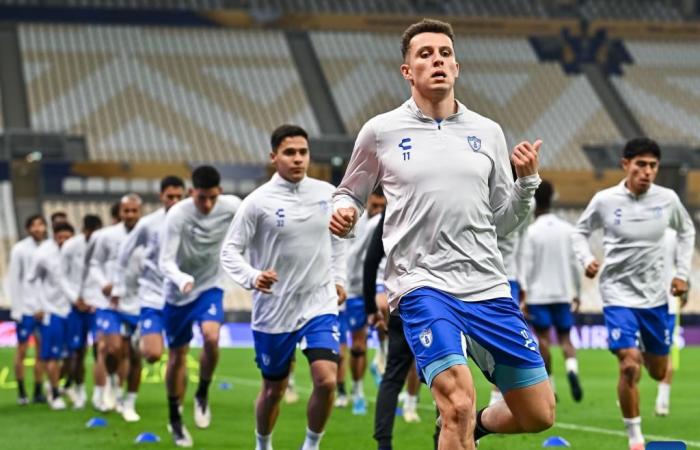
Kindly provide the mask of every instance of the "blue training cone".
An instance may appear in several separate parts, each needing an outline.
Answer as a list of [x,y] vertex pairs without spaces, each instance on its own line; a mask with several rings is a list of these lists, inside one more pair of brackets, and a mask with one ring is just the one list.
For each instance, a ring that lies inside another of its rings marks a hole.
[[161,441],[159,440],[161,440],[159,436],[153,433],[149,432],[143,432],[138,435],[135,439],[134,443],[156,443]]
[[221,382],[219,385],[219,389],[224,390],[231,390],[233,387],[234,386],[230,383],[228,382]]
[[101,417],[93,417],[86,422],[86,428],[90,428],[107,427],[107,420]]
[[544,447],[571,447],[570,443],[563,438],[559,436],[552,436],[550,437],[546,438],[542,445]]

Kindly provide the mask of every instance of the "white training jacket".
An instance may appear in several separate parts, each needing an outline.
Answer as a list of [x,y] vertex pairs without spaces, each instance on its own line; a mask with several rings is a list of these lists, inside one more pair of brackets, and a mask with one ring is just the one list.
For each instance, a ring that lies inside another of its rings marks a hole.
[[[106,309],[110,307],[109,300],[103,295],[99,281],[94,277],[90,268],[90,264],[91,256],[94,251],[95,236],[101,231],[96,229],[92,234],[89,240],[85,240],[85,235],[81,233],[72,237],[65,242],[61,249],[61,254],[64,261],[64,274],[70,282],[71,287],[78,289],[77,296],[83,298],[87,304],[97,309]],[[70,299],[77,299],[75,291],[68,293]]]
[[69,282],[63,274],[61,254],[61,250],[57,243],[52,239],[48,239],[42,243],[35,254],[33,268],[31,274],[30,279],[35,280],[39,293],[41,308],[45,315],[44,320],[44,324],[48,324],[49,320],[48,315],[55,315],[66,319],[71,309],[71,301],[65,293],[68,289],[65,285]]
[[161,208],[140,219],[121,247],[117,262],[116,281],[115,287],[119,296],[128,289],[125,274],[136,264],[137,249],[142,249],[143,255],[141,270],[138,276],[138,283],[137,294],[141,308],[163,309],[164,305],[163,290],[164,277],[158,265],[161,239],[165,226],[166,210]]
[[675,192],[669,189],[653,184],[646,193],[636,196],[628,190],[624,180],[617,185],[599,192],[593,198],[579,219],[573,238],[574,249],[580,262],[585,269],[595,258],[588,245],[588,238],[595,229],[602,228],[604,233],[603,241],[604,259],[600,272],[600,291],[604,306],[621,306],[639,308],[652,308],[666,303],[668,299],[664,262],[663,248],[665,231],[669,226],[678,232],[678,250],[675,261],[676,267],[675,277],[688,280],[694,244],[695,229],[691,218]]
[[[166,224],[161,245],[159,260],[159,267],[165,279],[164,288],[165,302],[177,305],[185,305],[197,299],[200,294],[209,289],[217,287],[223,289],[223,283],[219,260],[221,247],[232,220],[241,204],[241,199],[233,195],[219,195],[213,209],[205,216],[196,207],[192,198],[185,199],[173,206],[166,215]],[[186,295],[181,291],[187,283],[194,283],[193,291]]]
[[[298,183],[289,182],[275,173],[270,180],[247,196],[232,223],[221,251],[221,265],[226,273],[236,282],[247,289],[253,289],[256,279],[262,271],[270,269],[277,273],[278,281],[272,287],[272,295],[256,290],[253,295],[252,330],[270,333],[292,332],[299,329],[314,317],[326,314],[338,314],[336,284],[345,285],[346,264],[345,259],[346,242],[332,235],[328,228],[332,212],[332,197],[335,187],[328,183],[307,176]],[[242,255],[248,251],[250,263]]]
[[[347,273],[346,278],[347,282],[346,289],[348,299],[349,298],[363,297],[363,279],[364,263],[368,247],[372,237],[381,219],[381,213],[369,218],[366,211],[356,223],[354,230],[355,232],[355,238],[348,239],[347,260]],[[385,280],[379,278],[381,270],[378,270],[378,282],[383,284]]]
[[395,310],[401,296],[420,287],[436,288],[466,301],[478,301],[511,296],[510,289],[501,255],[497,247],[497,235],[506,235],[517,228],[528,217],[531,199],[541,180],[537,174],[520,178],[514,183],[504,134],[497,123],[469,110],[457,101],[457,112],[438,123],[420,111],[412,98],[396,109],[377,116],[366,123],[358,135],[353,153],[343,180],[334,195],[334,209],[354,206],[360,216],[369,193],[378,185],[382,185],[387,201],[383,240],[387,256],[385,279],[391,308]]
[[9,296],[11,304],[11,318],[17,321],[21,320],[22,316],[31,316],[41,310],[40,305],[40,300],[35,283],[30,280],[30,273],[33,267],[33,260],[36,252],[43,241],[36,242],[30,235],[15,244],[11,250],[8,271],[6,278],[7,292]]
[[581,280],[582,272],[572,247],[572,236],[574,232],[574,228],[571,224],[551,213],[539,215],[527,229],[522,240],[519,280],[522,288],[526,293],[526,303],[532,305],[560,303],[571,303],[574,297],[579,298],[581,291]]

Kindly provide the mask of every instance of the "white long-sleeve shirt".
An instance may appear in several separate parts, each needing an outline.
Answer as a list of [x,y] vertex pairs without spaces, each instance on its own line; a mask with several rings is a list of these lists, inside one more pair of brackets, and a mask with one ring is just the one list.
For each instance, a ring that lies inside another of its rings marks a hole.
[[15,320],[20,320],[23,315],[31,316],[40,310],[40,299],[34,282],[30,281],[30,273],[34,264],[33,259],[37,250],[42,242],[35,241],[30,235],[18,242],[12,247],[6,281],[7,290],[11,303],[11,317]]
[[[381,213],[369,218],[366,212],[358,220],[354,228],[355,236],[353,239],[349,239],[347,253],[347,263],[346,290],[348,298],[362,297],[363,293],[363,277],[364,263],[368,247],[375,230],[381,219]],[[378,270],[378,278],[384,274],[380,274]],[[385,282],[382,277],[381,283]]]
[[81,234],[76,235],[67,240],[63,245],[61,249],[61,256],[63,261],[64,275],[69,281],[70,288],[75,290],[66,292],[71,301],[75,301],[78,297],[82,297],[88,305],[101,309],[109,308],[109,301],[102,293],[100,284],[92,275],[90,268],[90,262],[91,256],[94,251],[94,246],[95,236],[99,230],[92,234],[89,241],[85,239],[85,235]]
[[[185,199],[172,207],[167,213],[159,260],[159,267],[165,279],[164,288],[165,302],[177,305],[184,305],[196,300],[201,293],[209,289],[217,287],[223,289],[222,273],[219,260],[221,247],[232,220],[241,204],[241,199],[233,195],[220,195],[211,211],[205,216],[196,207],[192,198]],[[194,283],[193,291],[186,295],[181,291],[187,283]]]
[[458,103],[458,111],[439,123],[421,112],[412,98],[397,109],[375,117],[366,123],[359,134],[344,178],[334,196],[334,208],[354,207],[360,217],[366,197],[377,185],[381,185],[387,198],[383,242],[387,255],[386,282],[391,308],[395,309],[401,296],[419,287],[433,287],[470,302],[511,296],[501,255],[497,248],[497,235],[507,235],[527,218],[531,199],[540,181],[538,174],[520,178],[514,184],[505,137],[499,125]]
[[676,276],[687,281],[689,273],[694,245],[695,229],[691,218],[675,192],[669,189],[653,184],[646,193],[636,196],[627,189],[624,180],[619,184],[599,192],[593,198],[579,219],[573,238],[574,249],[580,262],[585,269],[595,258],[588,245],[588,238],[595,229],[602,228],[604,233],[603,241],[604,259],[600,275],[600,291],[604,306],[612,305],[639,308],[652,308],[666,303],[668,299],[664,263],[663,246],[665,229],[669,227],[678,232],[678,251],[676,257]]
[[158,265],[161,239],[165,226],[166,211],[163,207],[140,219],[121,247],[117,263],[116,290],[117,295],[122,295],[127,289],[125,273],[134,265],[134,257],[137,249],[141,248],[143,252],[143,258],[140,273],[138,277],[138,296],[141,308],[149,308],[160,309],[164,308],[163,287],[164,278]]
[[[231,225],[221,252],[221,265],[234,281],[248,289],[254,288],[255,281],[262,271],[270,269],[276,271],[279,280],[272,287],[272,295],[256,290],[253,295],[252,330],[270,333],[292,332],[300,328],[312,318],[325,314],[338,314],[336,284],[345,285],[345,241],[330,235],[328,226],[332,212],[332,194],[336,187],[326,182],[307,177],[298,183],[288,182],[275,173],[270,181],[258,188],[245,198]],[[246,261],[243,255],[247,249],[250,261]]]
[[553,214],[549,213],[538,216],[527,229],[522,240],[519,280],[522,288],[526,293],[526,303],[536,305],[541,304],[564,303],[570,303],[574,297],[580,297],[581,287],[581,269],[572,247],[572,236],[575,230],[572,225]]
[[675,315],[680,307],[678,299],[671,293],[671,284],[673,279],[676,275],[676,261],[678,250],[677,232],[673,229],[667,228],[664,234],[664,241],[663,245],[664,251],[664,267],[665,273],[664,280],[668,297],[669,314],[670,313]]
[[65,294],[68,281],[64,276],[63,271],[61,255],[61,249],[52,238],[43,242],[35,254],[33,267],[30,279],[36,280],[41,304],[41,309],[44,313],[66,318],[70,312],[71,308],[71,300]]

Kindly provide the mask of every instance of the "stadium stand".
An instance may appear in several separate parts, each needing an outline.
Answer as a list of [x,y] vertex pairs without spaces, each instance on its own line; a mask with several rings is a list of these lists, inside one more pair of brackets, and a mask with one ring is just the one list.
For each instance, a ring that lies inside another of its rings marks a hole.
[[614,1],[602,0],[582,0],[580,4],[579,10],[582,17],[588,20],[603,19],[626,20],[661,21],[667,22],[674,21],[682,21],[683,17],[680,11],[670,2],[662,0],[618,0]]
[[244,163],[262,163],[268,160],[268,138],[271,124],[290,122],[303,124],[312,136],[318,135],[318,127],[307,100],[282,33],[277,31],[236,31],[195,28],[22,25],[19,30],[32,127],[36,130],[66,131],[86,135],[91,160],[123,161],[188,161],[195,153],[198,160]]
[[12,195],[12,186],[8,180],[0,181],[0,308],[9,306],[8,300],[4,294],[4,281],[10,254],[11,248],[18,238],[16,223],[16,219]]
[[443,5],[445,15],[474,16],[499,17],[536,17],[543,18],[548,16],[547,10],[542,1],[530,1],[508,0],[493,1],[487,0],[479,0],[466,2],[458,0],[451,0],[444,2],[430,2]]
[[[589,83],[582,75],[566,76],[556,63],[540,63],[527,40],[523,38],[472,37],[456,39],[456,49],[461,66],[461,75],[458,82],[457,95],[468,107],[501,123],[511,145],[522,139],[542,138],[548,150],[542,154],[542,166],[551,169],[591,169],[590,164],[581,149],[583,144],[620,141],[621,137]],[[400,59],[399,46],[396,35],[346,32],[315,32],[310,35],[347,130],[352,135],[358,132],[363,123],[372,116],[396,107],[409,97],[409,88],[402,80],[399,70]]]
[[645,131],[658,140],[673,143],[696,145],[700,144],[700,130],[697,125],[700,121],[700,46],[694,41],[664,41],[628,40],[625,44],[633,59],[633,64],[624,68],[624,76],[613,76],[613,83]]

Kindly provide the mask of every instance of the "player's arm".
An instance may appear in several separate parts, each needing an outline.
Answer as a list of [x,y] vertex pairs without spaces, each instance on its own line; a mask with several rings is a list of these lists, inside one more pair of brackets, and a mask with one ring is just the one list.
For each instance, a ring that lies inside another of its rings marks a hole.
[[130,261],[133,255],[134,251],[138,248],[146,245],[148,240],[148,229],[147,222],[142,219],[137,224],[133,230],[129,233],[120,248],[113,276],[113,289],[111,294],[113,299],[118,299],[126,293],[126,280],[125,275]]
[[89,263],[90,276],[93,277],[100,287],[105,295],[108,295],[107,291],[111,291],[112,286],[108,277],[104,270],[104,268],[108,259],[108,250],[107,235],[101,234],[95,237],[93,249]]
[[377,306],[376,301],[377,275],[381,261],[385,254],[382,239],[384,224],[384,214],[383,212],[380,221],[374,231],[370,240],[366,253],[363,268],[363,295],[365,311],[372,325],[377,326],[386,330],[386,325],[385,320]]
[[333,213],[329,227],[332,233],[340,237],[352,237],[352,230],[357,220],[363,212],[366,200],[371,192],[377,187],[380,167],[377,152],[377,143],[376,132],[369,121],[360,131],[356,140],[354,149],[345,174],[338,188],[333,195]]
[[585,270],[585,275],[589,278],[594,278],[597,274],[600,268],[600,264],[592,253],[588,240],[594,230],[598,229],[602,226],[602,222],[600,214],[598,210],[599,206],[599,194],[596,194],[586,208],[580,217],[576,225],[572,235],[572,247],[578,260]]
[[[522,142],[515,147],[510,158],[508,152],[505,137],[500,127],[495,130],[494,169],[489,178],[489,198],[498,236],[506,236],[515,230],[526,221],[531,209],[533,196],[541,180],[538,174],[538,154],[542,141],[538,140],[533,144],[526,141]],[[510,161],[514,164],[517,175],[517,179],[514,183]]]
[[11,307],[11,318],[17,321],[21,320],[22,311],[21,308],[23,299],[22,296],[22,282],[24,271],[20,250],[16,245],[11,251],[8,272],[6,276],[6,281],[7,291],[10,297]]
[[177,261],[177,255],[180,245],[182,237],[182,229],[184,222],[184,218],[177,209],[171,209],[166,215],[164,233],[161,247],[159,255],[159,267],[165,277],[174,283],[182,293],[187,294],[194,288],[194,277],[180,270]]
[[682,296],[688,292],[688,282],[695,241],[695,228],[692,219],[686,209],[682,204],[678,196],[675,196],[675,200],[671,214],[669,226],[677,231],[676,270],[676,274],[672,282],[671,293],[676,296]]
[[44,293],[44,288],[43,283],[47,273],[43,253],[38,250],[32,260],[31,267],[28,272],[27,279],[30,283],[34,283],[36,285],[38,292],[37,292],[39,300],[39,312],[35,313],[35,318],[40,321],[43,317],[43,312],[47,310],[48,299]]
[[74,282],[75,278],[72,272],[75,269],[72,263],[74,256],[74,245],[71,245],[71,241],[69,241],[61,248],[60,255],[60,261],[61,275],[59,278],[60,287],[64,294],[73,304],[77,303],[80,297],[80,292],[81,284],[76,285]]

